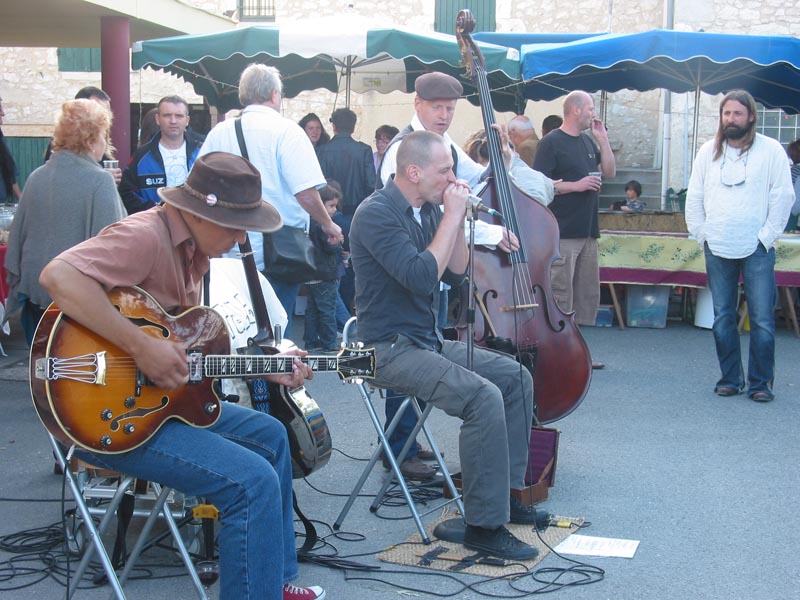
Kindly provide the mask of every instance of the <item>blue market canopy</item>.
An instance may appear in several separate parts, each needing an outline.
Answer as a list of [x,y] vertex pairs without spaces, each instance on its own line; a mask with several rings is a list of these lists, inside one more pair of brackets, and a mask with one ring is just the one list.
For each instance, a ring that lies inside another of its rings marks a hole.
[[[343,92],[348,106],[351,92],[413,92],[416,77],[428,71],[445,72],[457,77],[464,83],[466,96],[474,103],[478,102],[475,88],[465,79],[458,45],[455,36],[435,33],[417,33],[398,28],[373,28],[355,15],[291,22],[279,27],[251,27],[207,35],[181,36],[145,41],[134,45],[132,59],[133,69],[148,67],[173,73],[192,84],[196,92],[223,111],[239,107],[237,85],[240,74],[247,65],[254,62],[275,66],[281,73],[284,85],[284,96],[291,98],[305,90],[326,89],[334,93]],[[515,49],[480,43],[485,58],[496,107],[504,111],[525,108],[519,89],[520,64]]]
[[780,108],[789,113],[800,113],[800,39],[788,36],[759,36],[661,30],[654,30],[641,33],[600,35],[568,43],[522,46],[522,75],[525,82],[524,94],[527,99],[551,100],[577,89],[593,92],[602,90],[612,92],[624,89],[644,91],[662,88],[678,93],[688,92],[716,94],[739,88],[749,91],[757,101],[771,108]]
[[474,32],[471,37],[476,41],[514,48],[519,51],[523,45],[536,44],[562,44],[605,34],[601,33],[539,33],[517,32]]

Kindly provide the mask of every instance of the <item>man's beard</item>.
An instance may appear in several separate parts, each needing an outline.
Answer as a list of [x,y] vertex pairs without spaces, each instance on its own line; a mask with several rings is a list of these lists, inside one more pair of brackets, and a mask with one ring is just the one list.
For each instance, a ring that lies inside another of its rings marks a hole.
[[754,126],[754,122],[750,122],[746,127],[741,127],[737,125],[731,124],[724,128],[723,134],[726,139],[737,140],[741,139],[747,135],[751,131]]

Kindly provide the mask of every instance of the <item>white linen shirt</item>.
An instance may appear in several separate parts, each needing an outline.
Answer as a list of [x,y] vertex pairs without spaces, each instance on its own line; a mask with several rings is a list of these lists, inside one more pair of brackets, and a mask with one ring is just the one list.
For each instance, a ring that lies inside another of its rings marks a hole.
[[[706,242],[713,255],[723,258],[737,259],[749,256],[756,250],[759,240],[768,251],[784,230],[795,198],[786,154],[779,142],[757,133],[753,145],[741,160],[746,160],[744,184],[726,187],[721,181],[722,156],[713,161],[714,140],[707,141],[700,149],[694,162],[686,198],[685,217],[689,233],[702,245]],[[729,158],[735,149],[727,147]]]

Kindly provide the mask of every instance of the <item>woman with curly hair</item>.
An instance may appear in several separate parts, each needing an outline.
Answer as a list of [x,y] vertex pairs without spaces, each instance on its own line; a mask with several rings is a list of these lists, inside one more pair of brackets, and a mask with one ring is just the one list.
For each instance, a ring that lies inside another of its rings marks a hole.
[[49,161],[34,171],[27,180],[11,229],[5,264],[11,289],[8,300],[7,315],[21,307],[21,321],[29,344],[42,313],[52,300],[38,282],[40,272],[47,263],[63,251],[97,234],[102,228],[123,218],[126,214],[112,176],[97,163],[109,148],[107,142],[112,116],[109,110],[92,100],[80,99],[65,102],[57,119],[52,146],[53,154]]

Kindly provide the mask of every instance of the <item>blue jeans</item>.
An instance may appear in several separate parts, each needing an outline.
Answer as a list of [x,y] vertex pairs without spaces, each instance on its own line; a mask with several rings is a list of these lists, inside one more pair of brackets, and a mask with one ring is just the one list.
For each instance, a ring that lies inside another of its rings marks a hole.
[[335,318],[337,330],[343,331],[346,322],[350,319],[351,315],[349,311],[344,303],[340,293],[337,290],[337,294],[335,312]]
[[274,279],[267,277],[277,297],[286,311],[288,320],[286,328],[282,336],[291,339],[291,327],[293,320],[293,315],[296,301],[300,288],[300,284],[290,283]]
[[[401,417],[396,427],[388,439],[392,452],[396,456],[399,454],[409,437],[413,429],[417,422],[417,416],[412,406],[408,406]],[[385,429],[388,427],[406,396],[391,389],[386,389],[385,408]],[[417,455],[419,449],[417,444],[412,444],[403,460],[407,460]],[[421,409],[424,410],[426,405],[425,402],[418,401]]]
[[715,387],[725,386],[743,390],[745,383],[741,355],[740,338],[737,327],[738,282],[741,274],[750,320],[750,339],[747,384],[749,397],[758,392],[765,392],[770,395],[774,376],[775,332],[774,308],[776,296],[776,285],[774,272],[775,256],[774,249],[767,250],[760,242],[755,251],[749,256],[739,259],[725,259],[713,255],[706,244],[705,256],[709,287],[711,291],[714,311],[713,332],[722,375]]
[[89,463],[164,484],[191,496],[202,496],[219,509],[221,527],[218,541],[220,560],[220,600],[282,600],[282,585],[297,577],[297,565],[293,521],[291,460],[286,430],[281,423],[269,415],[224,402],[218,422],[208,428],[198,428],[173,420],[168,420],[149,441],[136,449],[118,454],[97,454],[81,451],[75,453]]
[[335,318],[336,300],[338,296],[336,279],[307,285],[307,302],[305,314],[304,343],[306,348],[319,346],[326,351],[336,350],[336,325]]

